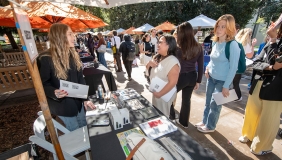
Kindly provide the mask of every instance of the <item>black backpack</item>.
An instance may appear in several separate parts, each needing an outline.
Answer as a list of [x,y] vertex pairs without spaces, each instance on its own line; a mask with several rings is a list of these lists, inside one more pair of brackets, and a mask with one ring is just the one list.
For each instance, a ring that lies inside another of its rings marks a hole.
[[131,61],[133,61],[134,60],[136,55],[135,44],[131,42],[132,43],[126,43],[126,46],[128,50],[128,55],[126,59],[126,60]]

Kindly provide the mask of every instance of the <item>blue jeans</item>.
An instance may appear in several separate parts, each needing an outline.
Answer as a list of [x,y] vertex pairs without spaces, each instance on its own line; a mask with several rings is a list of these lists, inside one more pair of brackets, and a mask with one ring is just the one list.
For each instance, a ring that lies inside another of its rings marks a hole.
[[99,58],[99,62],[102,64],[106,67],[107,67],[107,65],[104,55],[106,53],[99,52],[99,56],[98,54]]
[[206,89],[206,97],[205,108],[203,118],[203,122],[208,129],[213,130],[216,128],[216,125],[218,121],[222,106],[223,105],[217,105],[213,97],[212,98],[212,93],[215,93],[222,92],[223,84],[224,86],[224,81],[218,80],[215,79],[210,76],[207,80]]
[[86,115],[84,110],[84,106],[83,104],[80,112],[78,112],[77,116],[69,117],[62,116],[58,116],[64,123],[65,124],[67,129],[70,131],[72,131],[85,126],[87,125],[86,120]]

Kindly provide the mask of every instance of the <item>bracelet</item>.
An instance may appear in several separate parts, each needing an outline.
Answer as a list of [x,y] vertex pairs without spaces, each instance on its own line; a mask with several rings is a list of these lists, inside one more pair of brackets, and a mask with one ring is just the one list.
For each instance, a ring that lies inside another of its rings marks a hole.
[[270,41],[274,40],[276,43],[277,38],[270,38]]
[[271,68],[273,71],[277,71],[272,67],[275,65],[272,65]]

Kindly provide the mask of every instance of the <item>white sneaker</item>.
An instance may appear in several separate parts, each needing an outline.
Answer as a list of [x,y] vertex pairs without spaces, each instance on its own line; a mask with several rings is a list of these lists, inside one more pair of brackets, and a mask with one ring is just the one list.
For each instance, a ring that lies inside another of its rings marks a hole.
[[208,128],[205,126],[201,127],[198,127],[197,130],[203,133],[210,133],[215,131],[216,130],[212,130]]
[[242,101],[242,95],[241,98],[236,100],[233,101],[236,102]]
[[199,127],[203,127],[205,124],[202,122],[200,122],[194,125],[194,126],[198,128]]
[[250,140],[245,136],[240,136],[239,139],[240,142],[242,143],[246,143]]
[[255,155],[263,155],[273,152],[271,150],[265,151],[261,151],[257,153],[255,152],[251,149],[251,151],[250,149],[251,153],[253,153]]

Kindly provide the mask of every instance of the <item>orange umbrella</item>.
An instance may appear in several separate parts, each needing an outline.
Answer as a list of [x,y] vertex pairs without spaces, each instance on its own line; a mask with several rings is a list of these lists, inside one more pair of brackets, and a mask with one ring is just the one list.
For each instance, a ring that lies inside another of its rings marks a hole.
[[170,31],[175,29],[176,26],[167,21],[155,27],[156,30],[161,30],[165,32],[170,32]]
[[[76,32],[86,32],[88,30],[84,29],[74,29],[71,31]],[[49,32],[49,29],[39,29],[39,32]]]
[[[26,11],[29,17],[30,22],[32,28],[50,28],[51,25],[55,23],[61,23],[69,25],[73,30],[85,28],[95,28],[102,27],[108,25],[99,18],[83,11],[69,4],[62,3],[44,2],[23,2],[20,4],[27,7],[31,9]],[[0,8],[0,22],[1,22],[0,26],[15,27],[15,24],[12,10],[10,9]],[[5,7],[10,8],[10,5]]]
[[136,32],[132,31],[136,28],[134,27],[130,27],[130,28],[120,33],[121,34],[145,34],[142,32]]

